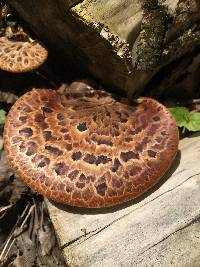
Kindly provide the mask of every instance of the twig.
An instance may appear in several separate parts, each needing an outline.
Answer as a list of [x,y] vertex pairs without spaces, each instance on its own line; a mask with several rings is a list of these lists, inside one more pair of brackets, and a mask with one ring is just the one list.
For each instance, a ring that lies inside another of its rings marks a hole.
[[[0,210],[0,214],[4,212],[11,207],[12,207],[12,204],[9,204],[11,205],[1,207]],[[0,216],[0,218],[1,218],[1,217]]]
[[[2,251],[0,255],[0,262],[3,262],[5,257],[9,254],[8,253],[10,250],[14,242],[15,232],[17,228],[20,224],[27,211],[30,206],[30,204],[28,203],[20,217],[19,217],[10,234],[4,244],[3,250]],[[23,226],[23,223],[22,224]]]

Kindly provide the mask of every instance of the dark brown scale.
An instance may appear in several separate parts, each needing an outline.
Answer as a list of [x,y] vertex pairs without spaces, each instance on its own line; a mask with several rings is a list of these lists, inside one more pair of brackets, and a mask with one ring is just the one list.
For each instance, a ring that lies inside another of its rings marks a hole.
[[24,51],[22,52],[23,56],[27,57],[28,55],[26,51]]
[[65,175],[67,172],[69,168],[64,164],[66,163],[57,163],[55,166],[55,171],[57,175]]
[[126,118],[120,117],[120,122],[123,123],[127,123],[128,119]]
[[57,119],[61,121],[64,120],[64,115],[60,113],[58,114],[57,115]]
[[95,123],[97,120],[97,115],[93,115],[93,116],[92,118]]
[[48,151],[48,152],[58,156],[64,153],[59,149],[57,147],[49,146],[45,146],[45,150]]
[[48,107],[42,107],[42,111],[46,113],[52,113],[54,111]]
[[43,114],[37,114],[35,117],[35,122],[39,124],[39,128],[40,127],[44,130],[50,127],[48,125],[45,121],[45,118]]
[[98,139],[94,141],[98,144],[96,145],[104,145],[112,147],[113,146],[113,142],[105,139],[100,138],[98,141]]
[[96,162],[96,157],[94,155],[90,154],[86,154],[84,158],[83,159],[84,161],[90,164],[95,164]]
[[66,128],[61,128],[60,131],[62,133],[67,133],[68,131],[68,129]]
[[74,161],[80,160],[81,156],[82,158],[82,154],[79,150],[78,152],[74,152],[71,157]]
[[96,190],[99,195],[104,196],[106,191],[107,187],[106,183],[100,183],[102,184],[98,184],[96,187]]
[[66,144],[65,147],[67,151],[71,151],[73,147],[72,148],[72,144]]
[[157,115],[155,115],[151,118],[155,121],[160,121],[160,117]]
[[146,146],[149,142],[149,138],[148,137],[144,137],[142,141],[140,143],[136,143],[135,148],[136,151],[138,152],[142,152],[145,148]]
[[126,143],[127,141],[128,143],[132,141],[133,141],[132,137],[127,137],[124,139]]
[[98,156],[98,157],[95,163],[96,165],[103,164],[107,164],[108,162],[112,161],[112,159],[107,157],[108,156],[102,155]]
[[20,116],[19,119],[22,123],[26,123],[27,119],[27,116]]
[[147,152],[149,156],[149,157],[156,158],[156,154],[158,153],[152,150],[148,150]]
[[32,129],[27,127],[28,128],[24,128],[20,130],[19,129],[19,134],[24,136],[29,137],[33,135],[33,130]]
[[26,146],[25,142],[22,142],[19,147],[19,151],[22,152],[22,153],[26,151]]
[[70,193],[74,190],[73,189],[71,186],[67,185],[66,185],[65,190],[66,192]]
[[85,175],[83,174],[81,174],[79,178],[79,182],[85,182],[87,179]]
[[131,151],[127,151],[129,152],[121,152],[120,158],[125,162],[126,162],[132,159],[139,159],[139,154],[135,152]]
[[85,187],[85,183],[77,182],[76,183],[76,187],[81,189]]
[[84,123],[79,123],[79,126],[78,124],[77,129],[81,132],[83,132],[87,130],[87,127],[86,122],[82,122]]
[[46,157],[44,157],[40,162],[38,165],[38,167],[41,167],[42,168],[48,165],[49,165],[50,161],[50,159]]
[[28,143],[28,148],[26,154],[27,156],[31,156],[35,154],[37,151],[37,144],[33,142],[29,142],[31,143]]
[[164,136],[168,135],[166,131],[161,131],[161,135]]
[[45,118],[43,114],[37,114],[35,117],[35,122],[40,123],[44,122]]
[[107,117],[111,117],[111,113],[108,111],[106,111],[106,115]]
[[75,170],[71,172],[68,174],[68,177],[72,180],[73,180],[78,176],[79,172],[78,170]]
[[50,131],[45,131],[43,132],[43,136],[46,142],[47,141],[55,141],[56,139],[56,138],[52,136],[52,132]]
[[115,157],[113,166],[111,170],[113,171],[111,172],[117,172],[121,165],[121,164],[118,158],[116,158]]
[[70,135],[71,134],[65,134],[64,136],[64,140],[69,141],[73,140],[72,139]]

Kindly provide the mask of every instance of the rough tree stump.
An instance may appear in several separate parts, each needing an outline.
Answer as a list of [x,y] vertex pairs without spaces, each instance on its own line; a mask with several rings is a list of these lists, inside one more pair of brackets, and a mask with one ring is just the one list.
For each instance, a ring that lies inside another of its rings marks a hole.
[[[158,95],[164,91],[168,93],[176,87],[182,89],[181,96],[189,86],[190,94],[194,91],[199,80],[200,59],[198,47],[200,43],[200,34],[199,17],[200,7],[199,0],[130,0],[97,0],[56,0],[7,0],[33,32],[52,50],[63,64],[67,73],[72,69],[76,70],[83,76],[89,75],[113,88],[118,88],[132,94],[141,92],[146,84],[159,72],[159,77],[153,82],[154,94]],[[188,82],[188,77],[193,81],[195,76],[196,82]]]

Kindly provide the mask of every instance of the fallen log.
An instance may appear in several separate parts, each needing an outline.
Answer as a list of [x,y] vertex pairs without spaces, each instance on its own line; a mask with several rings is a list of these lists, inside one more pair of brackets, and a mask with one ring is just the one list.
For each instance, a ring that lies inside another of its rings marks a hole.
[[[166,0],[153,0],[149,1],[129,0],[124,1],[112,0],[102,0],[98,1],[88,0],[60,0],[56,1],[50,0],[8,0],[8,3],[12,6],[27,25],[56,55],[67,73],[71,69],[83,76],[90,76],[108,86],[126,91],[129,95],[141,93],[145,86],[153,79],[148,90],[153,88],[155,95],[173,91],[178,88],[183,86],[183,81],[187,80],[185,87],[186,96],[188,89],[192,93],[197,90],[196,86],[199,80],[198,73],[200,64],[199,53],[200,35],[199,16],[200,6],[198,0],[182,0],[178,1]],[[195,84],[187,81],[188,76],[193,81],[194,77],[198,79]],[[183,65],[183,58],[187,60]],[[181,96],[184,90],[182,89]]]

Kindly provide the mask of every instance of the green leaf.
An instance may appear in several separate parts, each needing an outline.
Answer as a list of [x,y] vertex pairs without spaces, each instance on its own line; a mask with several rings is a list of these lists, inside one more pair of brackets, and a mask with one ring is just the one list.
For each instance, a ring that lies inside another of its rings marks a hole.
[[176,121],[177,125],[177,126],[182,127],[184,127],[187,123],[189,120],[190,114],[188,109],[184,107],[176,107],[172,108],[169,108],[170,111],[174,117]]
[[194,112],[192,113],[191,111],[189,121],[186,128],[191,131],[200,131],[200,113],[198,112]]
[[187,108],[183,107],[175,107],[173,108],[169,108],[170,111],[174,117],[176,121],[178,127],[184,127],[188,129],[190,131],[200,131],[200,113],[198,112],[189,112],[189,110]]
[[0,109],[0,124],[4,124],[6,116],[6,112],[4,110]]

